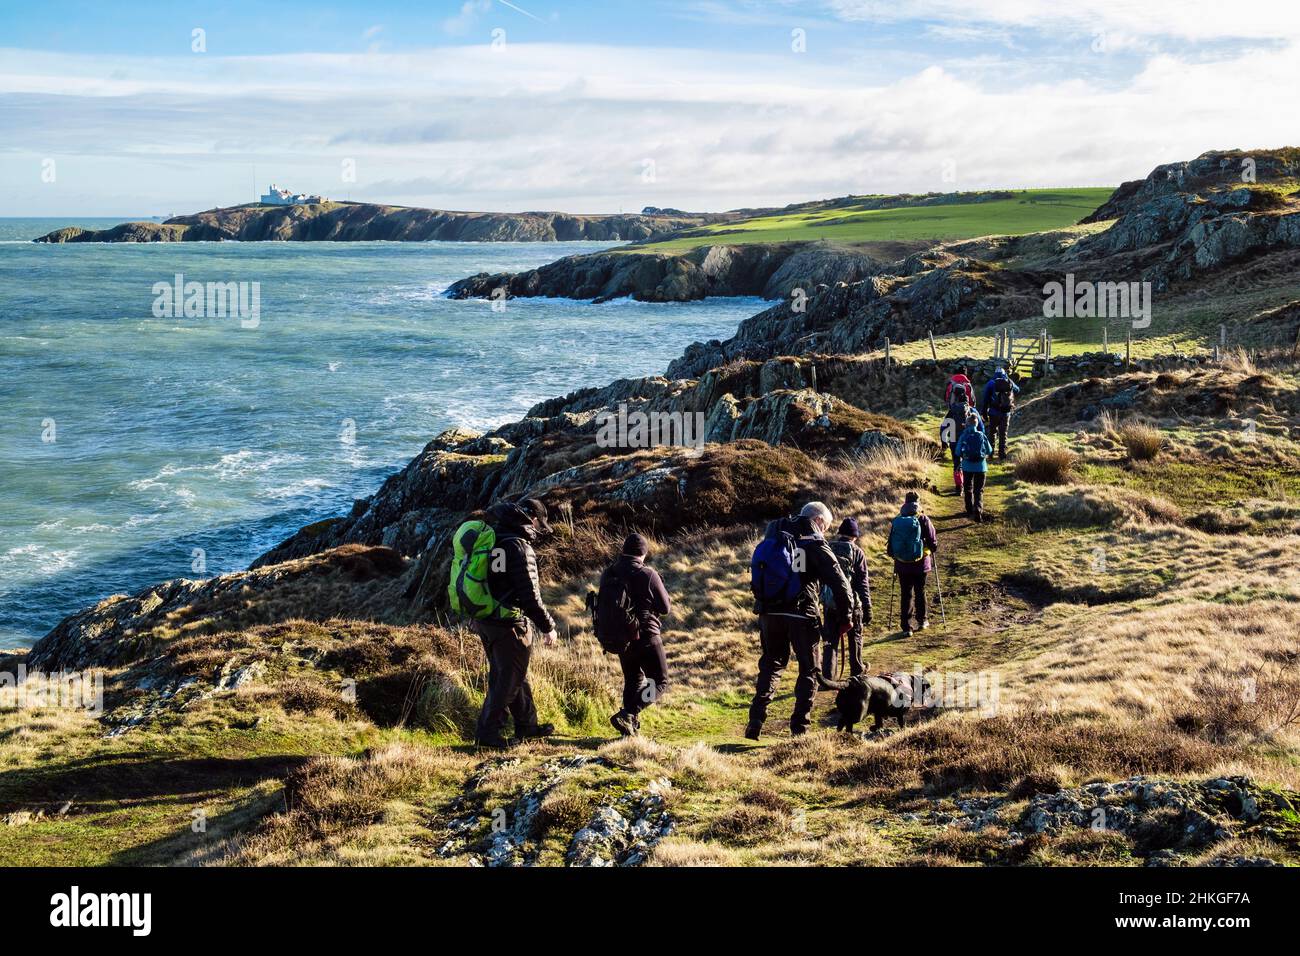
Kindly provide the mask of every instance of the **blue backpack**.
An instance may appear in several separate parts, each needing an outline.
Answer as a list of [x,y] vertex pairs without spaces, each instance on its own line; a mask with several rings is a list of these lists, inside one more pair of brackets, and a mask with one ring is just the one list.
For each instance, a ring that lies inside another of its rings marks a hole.
[[889,554],[899,561],[906,562],[916,562],[922,560],[924,553],[921,524],[918,515],[899,515],[892,521],[889,539]]
[[968,428],[961,440],[960,454],[963,460],[970,462],[980,462],[987,458],[984,448],[985,438],[983,433],[977,429]]
[[792,604],[798,596],[802,588],[800,577],[795,568],[795,556],[798,550],[794,536],[775,525],[754,550],[751,562],[751,588],[761,610],[769,606]]

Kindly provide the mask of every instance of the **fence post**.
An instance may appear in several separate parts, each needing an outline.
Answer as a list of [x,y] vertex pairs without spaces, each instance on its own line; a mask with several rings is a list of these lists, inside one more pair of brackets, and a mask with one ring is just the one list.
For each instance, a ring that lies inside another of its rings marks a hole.
[[1124,365],[1125,371],[1129,371],[1131,360],[1131,346],[1132,338],[1131,329],[1129,329],[1126,336],[1125,357],[1125,361]]
[[885,356],[886,368],[888,369],[890,361],[890,340],[887,336],[885,339]]
[[1105,355],[1109,356],[1108,341],[1108,327],[1103,324],[1102,333],[1102,337],[1103,351]]
[[928,330],[928,337],[933,359],[937,364],[937,351],[933,335],[932,330]]

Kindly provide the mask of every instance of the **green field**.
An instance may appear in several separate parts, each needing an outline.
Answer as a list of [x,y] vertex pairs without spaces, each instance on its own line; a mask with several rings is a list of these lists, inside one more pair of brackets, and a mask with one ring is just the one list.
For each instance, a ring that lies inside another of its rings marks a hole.
[[1110,187],[1088,188],[1038,189],[1014,191],[1014,198],[978,201],[972,193],[972,201],[878,209],[863,208],[863,204],[831,207],[820,205],[693,230],[689,236],[629,247],[629,251],[677,252],[703,245],[742,243],[829,240],[847,243],[894,240],[950,240],[992,235],[1017,235],[1056,229],[1073,224],[1099,207],[1113,193]]

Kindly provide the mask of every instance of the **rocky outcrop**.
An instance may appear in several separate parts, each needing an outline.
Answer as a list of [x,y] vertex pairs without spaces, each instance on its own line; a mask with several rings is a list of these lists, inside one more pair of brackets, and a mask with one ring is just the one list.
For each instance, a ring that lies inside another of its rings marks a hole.
[[181,225],[151,222],[129,222],[104,230],[90,230],[80,227],[63,227],[33,241],[51,243],[102,242],[137,243],[168,242],[182,241],[187,228]]
[[883,347],[886,337],[896,344],[921,338],[931,331],[935,334],[959,331],[1042,312],[1042,274],[994,269],[977,260],[955,259],[948,264],[909,275],[879,275],[856,282],[813,287],[806,302],[792,298],[742,322],[735,336],[727,340],[693,344],[668,367],[667,377],[692,377],[729,362],[793,354],[863,352]]
[[661,215],[572,215],[554,212],[502,213],[459,212],[359,203],[331,203],[290,206],[243,205],[172,218],[163,223],[130,222],[104,230],[88,230],[77,227],[59,229],[38,238],[36,242],[148,242],[236,240],[243,241],[578,241],[631,241],[649,239],[702,224],[713,217]]
[[[1259,838],[1284,847],[1295,845],[1296,793],[1262,787],[1246,777],[1220,777],[1194,782],[1155,779],[1139,776],[1116,782],[1091,782],[1080,787],[1033,794],[1025,805],[1010,797],[975,797],[956,800],[956,813],[932,814],[941,823],[975,833],[989,828],[1006,829],[1009,847],[1082,831],[1108,835],[1124,842],[1148,866],[1182,865],[1188,858],[1233,839]],[[1278,865],[1263,857],[1221,856],[1207,861],[1209,866]]]
[[[387,480],[373,497],[356,502],[350,515],[308,526],[256,560],[256,569],[348,544],[380,545],[414,556],[495,497],[526,492],[542,495],[554,505],[573,501],[580,511],[628,521],[651,514],[659,529],[726,520],[732,513],[706,503],[705,489],[724,460],[741,469],[745,463],[725,457],[724,446],[741,449],[738,459],[762,457],[758,446],[785,446],[815,455],[861,446],[924,440],[909,427],[883,415],[865,412],[848,397],[825,390],[837,382],[851,388],[862,376],[830,373],[820,391],[812,363],[784,360],[714,370],[694,381],[649,378],[621,380],[601,389],[585,389],[536,405],[526,417],[484,435],[454,428],[435,438],[415,460]],[[625,432],[610,445],[605,431],[621,423]],[[634,432],[639,423],[647,429],[641,438]]]
[[793,243],[789,244],[746,244],[701,246],[681,254],[617,252],[568,257],[533,270],[519,273],[479,274],[456,283],[447,291],[451,298],[524,297],[540,296],[590,299],[599,302],[622,297],[654,302],[687,301],[713,296],[755,296],[775,299],[790,295],[794,289],[835,282],[854,282],[883,270],[889,264],[861,251],[836,248],[824,244]]
[[1116,189],[1108,201],[1080,222],[1091,223],[1121,218],[1156,200],[1181,193],[1196,193],[1240,186],[1251,181],[1261,183],[1287,182],[1300,176],[1300,148],[1284,148],[1272,150],[1253,150],[1209,151],[1192,160],[1158,165],[1145,179],[1126,182]]
[[402,558],[387,548],[347,548],[262,570],[251,570],[199,580],[172,579],[131,596],[116,595],[65,619],[33,646],[25,661],[29,670],[50,673],[119,666],[144,660],[159,652],[166,638],[184,630],[234,628],[293,618],[320,620],[343,615],[361,619],[390,604],[384,591],[395,586],[407,568]]

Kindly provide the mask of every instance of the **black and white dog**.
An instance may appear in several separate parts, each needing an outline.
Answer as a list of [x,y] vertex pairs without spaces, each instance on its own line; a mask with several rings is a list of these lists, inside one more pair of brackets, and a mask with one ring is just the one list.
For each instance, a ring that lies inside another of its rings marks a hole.
[[855,725],[869,715],[874,718],[873,730],[880,730],[886,717],[896,718],[900,729],[904,727],[907,714],[914,708],[929,707],[930,684],[924,677],[910,674],[895,673],[879,676],[857,675],[849,679],[839,690],[836,697],[836,706],[838,713],[837,730],[852,732]]

